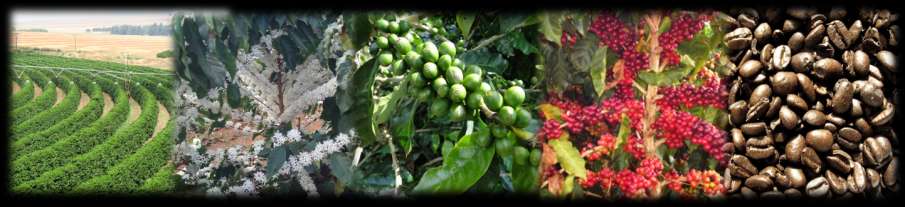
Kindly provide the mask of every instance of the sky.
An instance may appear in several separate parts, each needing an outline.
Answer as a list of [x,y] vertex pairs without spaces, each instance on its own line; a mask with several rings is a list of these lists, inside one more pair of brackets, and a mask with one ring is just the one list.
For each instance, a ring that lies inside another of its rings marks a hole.
[[96,27],[105,27],[124,24],[137,25],[143,25],[157,23],[163,23],[167,24],[171,21],[171,17],[176,11],[175,9],[165,10],[127,10],[115,9],[93,10],[41,10],[17,9],[12,12],[12,20],[13,26],[17,29],[33,29],[37,28],[46,29],[50,32],[59,32],[74,33],[85,32],[85,29]]

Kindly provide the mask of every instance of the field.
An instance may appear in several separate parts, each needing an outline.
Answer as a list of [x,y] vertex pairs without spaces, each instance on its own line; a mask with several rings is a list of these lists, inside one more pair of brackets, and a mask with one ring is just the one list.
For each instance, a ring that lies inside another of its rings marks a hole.
[[[10,109],[10,144],[11,167],[10,188],[17,193],[59,193],[76,194],[113,193],[117,194],[170,191],[174,183],[172,165],[168,162],[174,139],[174,121],[169,117],[173,107],[172,77],[169,71],[148,67],[128,66],[117,63],[53,56],[30,52],[14,51],[11,57],[13,66],[11,76],[13,94]],[[125,72],[140,73],[128,76]]]
[[158,36],[116,35],[89,33],[34,32],[16,32],[10,36],[10,46],[17,48],[33,48],[45,51],[53,51],[63,56],[120,63],[124,62],[123,54],[128,54],[128,64],[152,67],[170,70],[172,66],[172,58],[156,58],[158,53],[170,49],[172,45],[171,38]]

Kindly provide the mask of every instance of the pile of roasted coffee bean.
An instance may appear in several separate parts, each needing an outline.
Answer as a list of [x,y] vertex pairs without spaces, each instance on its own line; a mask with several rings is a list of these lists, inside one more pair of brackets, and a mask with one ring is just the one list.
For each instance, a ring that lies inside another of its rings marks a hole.
[[746,9],[731,10],[725,18],[731,23],[724,38],[733,65],[729,102],[730,136],[731,142],[724,148],[732,154],[726,170],[724,183],[730,196],[736,198],[816,198],[820,199],[857,198],[881,198],[897,191],[897,139],[892,127],[895,104],[896,57],[898,26],[894,24],[898,16],[885,9],[835,7],[831,8]]

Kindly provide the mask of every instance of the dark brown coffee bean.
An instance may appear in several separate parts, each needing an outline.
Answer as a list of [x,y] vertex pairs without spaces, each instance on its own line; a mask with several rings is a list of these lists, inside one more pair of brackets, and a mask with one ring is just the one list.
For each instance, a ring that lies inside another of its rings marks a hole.
[[860,193],[864,192],[864,191],[867,186],[867,177],[865,169],[861,165],[861,164],[857,162],[853,162],[852,167],[852,173],[848,176],[847,181],[849,190],[853,193]]
[[734,155],[730,158],[730,162],[728,168],[730,170],[730,174],[737,177],[742,178],[747,178],[754,175],[758,172],[757,168],[753,165],[747,157],[740,155]]
[[755,176],[748,177],[745,181],[745,186],[753,190],[758,192],[762,192],[770,190],[773,188],[773,184],[772,180],[768,177],[764,175],[753,175]]
[[833,142],[833,137],[832,133],[828,130],[824,129],[817,129],[811,131],[807,133],[806,138],[806,143],[811,147],[818,152],[829,152],[832,146]]
[[[799,32],[794,32],[790,37],[787,43],[792,53],[797,53],[801,51],[804,45],[805,37],[803,33]],[[791,63],[791,58],[790,61]]]
[[778,200],[785,199],[785,194],[782,192],[775,190],[771,191],[768,191],[761,193],[759,198],[765,200]]
[[848,48],[850,42],[848,42],[846,36],[848,36],[848,29],[840,20],[836,20],[831,22],[827,26],[826,31],[827,35],[830,39],[830,40],[836,48],[843,49]]
[[768,101],[771,99],[769,99],[772,95],[772,90],[769,85],[765,84],[760,84],[753,90],[748,101],[750,105],[751,104],[755,103],[761,100],[762,99],[767,99]]
[[843,127],[837,132],[839,136],[851,142],[860,142],[862,138],[861,133],[857,130],[853,128],[849,127]]
[[883,110],[873,117],[871,119],[871,123],[875,126],[882,126],[887,124],[892,118],[894,114],[894,109],[895,111],[894,105],[891,103],[886,103]]
[[808,182],[806,186],[806,193],[809,197],[816,198],[826,198],[829,194],[829,186],[826,179],[823,177],[817,177]]
[[744,78],[748,79],[752,79],[759,75],[762,68],[763,68],[763,65],[760,61],[756,60],[748,60],[739,67],[739,75]]
[[887,162],[888,162],[891,157],[892,146],[889,140],[886,137],[880,136],[878,137],[870,137],[865,140],[862,146],[862,150],[864,154],[864,164],[870,166],[881,166]]
[[854,71],[856,75],[861,76],[867,76],[869,72],[870,59],[867,53],[866,53],[861,50],[858,50],[854,52],[853,56],[853,62],[851,63],[853,71]]
[[[774,47],[772,44],[766,43],[768,44],[764,45],[759,53],[760,57],[760,62],[765,63],[770,63],[770,62],[772,58]],[[778,68],[773,67],[773,65],[771,64],[765,64],[770,72],[771,71]]]
[[829,170],[828,170],[826,171],[825,172],[825,177],[830,188],[833,193],[838,194],[842,194],[846,192],[847,190],[847,183],[846,178],[839,176],[836,175],[833,171]]
[[769,119],[775,118],[778,114],[780,109],[783,105],[782,104],[782,99],[776,96],[773,96],[771,100],[765,117]]
[[864,113],[864,109],[859,99],[853,99],[852,102],[851,108],[849,112],[850,117],[854,118],[859,117],[861,117]]
[[795,72],[802,73],[809,72],[812,68],[817,59],[816,54],[812,52],[800,52],[792,56],[790,63]]
[[864,84],[859,93],[861,101],[867,105],[871,107],[878,107],[882,106],[885,99],[883,91],[878,88],[873,84],[868,83]]
[[775,148],[771,145],[766,146],[753,144],[758,142],[751,142],[757,139],[748,139],[747,146],[745,152],[747,157],[757,160],[761,160],[774,157],[776,154]]
[[854,95],[854,91],[852,86],[850,82],[846,79],[839,79],[836,83],[834,87],[834,94],[832,100],[832,107],[834,112],[839,114],[843,114],[849,111],[852,103],[852,99]]
[[790,188],[800,188],[805,187],[807,180],[805,174],[801,169],[792,167],[786,167],[784,170],[784,175],[789,179],[790,183]]
[[746,122],[762,119],[760,118],[765,117],[770,106],[769,104],[769,100],[765,97],[754,103],[749,103],[750,107],[749,108],[748,114],[746,116]]
[[767,42],[767,41],[771,34],[772,30],[769,24],[765,23],[760,23],[754,30],[754,37],[757,41],[762,43]]
[[868,191],[875,189],[879,189],[882,182],[882,175],[876,170],[872,168],[866,168],[868,185],[866,186]]
[[824,36],[826,31],[824,26],[821,24],[811,29],[805,37],[805,47],[813,47],[817,45],[821,40]]
[[805,140],[802,135],[799,134],[793,138],[793,139],[786,143],[785,149],[785,155],[788,160],[793,163],[801,163],[801,155],[803,151],[806,146]]
[[807,103],[804,99],[799,96],[795,94],[790,94],[786,96],[785,100],[785,104],[786,104],[792,109],[797,112],[803,112],[808,111],[809,107]]
[[797,79],[799,84],[804,98],[809,101],[816,101],[817,99],[816,88],[814,83],[808,76],[804,74],[798,73],[797,75],[796,73]]
[[852,142],[845,139],[840,136],[836,136],[834,140],[835,140],[835,144],[839,146],[839,148],[844,149],[850,151],[859,151],[860,149],[860,143],[858,142]]
[[748,123],[744,124],[740,127],[743,133],[748,137],[761,136],[765,134],[766,134],[767,125],[763,122],[755,122],[753,123]]
[[819,60],[814,63],[814,74],[819,78],[823,80],[831,79],[836,78],[842,75],[842,64],[836,60],[831,58],[824,58]]
[[821,112],[817,110],[811,110],[809,111],[804,113],[804,117],[803,115],[802,118],[806,124],[817,127],[819,126],[823,126],[826,122],[826,115],[825,115]]
[[837,126],[841,126],[846,124],[847,122],[847,120],[846,119],[831,113],[832,114],[828,114],[825,116],[828,122],[832,123]]
[[779,70],[786,68],[790,63],[792,54],[791,49],[789,46],[785,45],[781,45],[773,49],[771,58],[770,62],[774,68],[781,69]]
[[816,54],[821,57],[833,57],[835,54],[835,50],[834,46],[832,46],[830,42],[829,37],[824,36],[822,40],[814,47]]
[[870,53],[875,53],[880,51],[884,49],[885,45],[881,35],[878,29],[874,27],[870,27],[863,33],[861,47],[865,52]]
[[827,164],[832,168],[841,173],[846,175],[850,173],[852,167],[851,162],[852,164],[852,159],[849,154],[842,150],[833,150],[832,152],[826,159]]
[[744,27],[740,27],[724,35],[724,41],[729,49],[735,50],[739,50],[749,46],[753,36],[751,29]]
[[775,182],[775,178],[780,175],[782,175],[782,170],[774,166],[768,166],[764,168],[757,174],[762,175],[764,175],[774,180],[774,184]]
[[800,121],[798,115],[792,110],[788,108],[790,107],[784,106],[780,109],[780,119],[782,124],[784,128],[790,130],[794,129],[799,125]]
[[802,164],[808,168],[813,173],[817,173],[821,172],[823,168],[822,166],[822,162],[820,158],[820,157],[815,150],[810,147],[806,147],[802,150],[801,155],[801,160]]
[[884,186],[891,187],[896,185],[899,174],[897,173],[898,165],[897,167],[898,159],[894,157],[886,167],[883,173],[883,182]]
[[866,119],[862,118],[858,118],[854,123],[854,125],[863,136],[873,136],[873,131],[872,127],[868,121]]
[[744,199],[749,200],[757,199],[760,196],[755,191],[747,187],[742,187],[740,191],[740,193]]
[[739,153],[739,154],[743,154],[745,152],[746,144],[746,140],[741,130],[737,128],[733,128],[730,132],[732,143],[735,149],[735,151]]
[[747,113],[748,113],[748,104],[745,100],[741,100],[736,102],[735,102],[729,106],[730,118],[731,121],[734,126],[739,126],[743,124],[745,122]]
[[780,71],[773,75],[771,79],[772,90],[779,95],[784,95],[793,93],[797,91],[798,83],[798,78],[794,72]]
[[798,199],[802,197],[802,194],[800,190],[794,188],[791,188],[784,190],[783,193],[787,198],[792,199]]

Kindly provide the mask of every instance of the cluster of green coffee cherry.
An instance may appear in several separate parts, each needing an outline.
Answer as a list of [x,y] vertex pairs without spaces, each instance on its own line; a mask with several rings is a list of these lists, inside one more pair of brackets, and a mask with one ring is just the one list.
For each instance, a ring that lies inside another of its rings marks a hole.
[[[516,128],[525,128],[531,123],[532,113],[522,106],[526,97],[521,80],[511,81],[497,81],[493,84],[486,72],[479,65],[468,65],[456,56],[464,52],[461,41],[457,44],[447,40],[439,40],[439,46],[430,40],[422,40],[405,20],[393,20],[379,19],[374,23],[378,31],[375,41],[378,48],[377,59],[386,72],[396,76],[404,75],[410,91],[417,100],[429,104],[428,113],[429,118],[447,119],[454,122],[463,121],[481,114],[488,118],[493,136],[499,138],[506,137],[511,127]],[[507,143],[511,146],[516,143]]]

